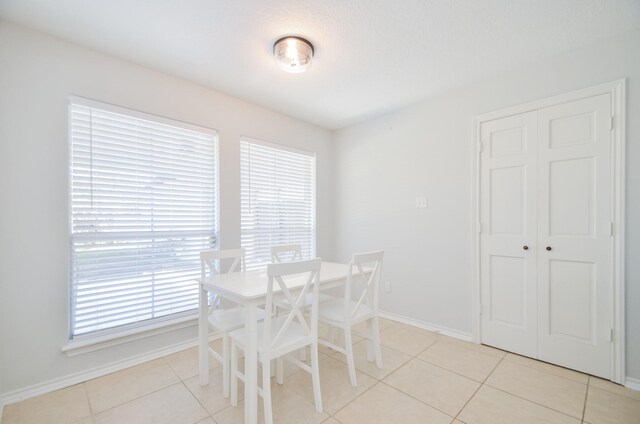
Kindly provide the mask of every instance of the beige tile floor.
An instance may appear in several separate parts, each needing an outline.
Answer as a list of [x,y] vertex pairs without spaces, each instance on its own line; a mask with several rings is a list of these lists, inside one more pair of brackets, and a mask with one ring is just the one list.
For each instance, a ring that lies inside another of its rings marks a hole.
[[[310,376],[306,372],[287,367],[284,386],[273,383],[273,409],[275,423],[375,424],[444,423],[468,424],[531,423],[640,423],[640,393],[600,379],[484,346],[468,343],[388,320],[382,320],[381,333],[384,367],[380,370],[366,360],[366,341],[356,338],[355,348],[358,388],[350,385],[344,356],[329,349],[322,349],[320,366],[324,413],[315,413]],[[117,423],[226,424],[241,423],[243,419],[243,403],[234,409],[222,395],[220,366],[212,360],[211,385],[199,387],[197,373],[197,350],[193,348],[163,358],[5,407],[1,424],[55,423],[102,424]]]

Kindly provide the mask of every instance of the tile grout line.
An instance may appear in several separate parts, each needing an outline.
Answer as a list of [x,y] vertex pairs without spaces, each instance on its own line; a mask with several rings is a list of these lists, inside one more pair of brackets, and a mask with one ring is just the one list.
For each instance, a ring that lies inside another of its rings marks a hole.
[[[328,413],[323,404],[323,414],[327,415],[327,417],[321,424],[332,418],[339,422],[334,416],[336,414],[341,410],[379,383],[379,380],[374,377],[370,376],[362,371],[356,370],[356,371],[364,374],[371,379],[375,380],[375,383],[371,387],[360,394],[350,401],[345,405],[339,409],[333,414]],[[305,398],[304,394],[292,388],[287,389],[294,393],[314,408],[315,408],[314,402],[311,401]],[[322,354],[320,351],[319,354],[326,356],[318,361],[320,362],[327,360],[332,359],[337,362],[341,365],[345,366],[347,365],[330,355]],[[285,380],[297,374],[306,371],[302,369],[298,369],[298,370],[288,376],[285,376]],[[229,405],[228,407],[223,409],[234,408],[233,406]],[[282,386],[283,386],[287,383],[285,381]],[[272,381],[273,379],[276,377],[272,377]]]
[[[198,398],[189,388],[184,381],[181,380],[181,384],[184,386],[187,391],[196,401],[207,414],[207,416],[211,418],[214,422],[215,424],[215,421],[205,406]],[[198,420],[196,423],[199,422]],[[208,383],[211,384],[211,382]]]
[[[385,344],[380,339],[380,346],[384,346],[387,348],[403,354],[411,356],[412,359],[423,353],[427,350],[434,346],[441,341],[440,338],[445,337],[450,337],[448,336],[444,336],[441,334],[434,331],[425,330],[424,328],[415,327],[416,329],[424,331],[428,333],[435,334],[436,336],[436,341],[432,343],[414,355],[408,352],[404,352],[395,348]],[[379,332],[382,333],[382,331]],[[407,325],[409,324],[404,324]]]
[[586,406],[588,397],[591,379],[591,376],[588,376],[587,383],[587,389],[586,389],[582,413],[581,422],[584,422],[586,410]]
[[[179,381],[184,383],[184,381],[182,378],[171,365],[167,359],[166,360],[166,356],[159,358],[162,359],[165,364],[172,372],[178,379]],[[179,351],[182,352],[184,351]]]
[[[406,395],[412,397],[405,393],[400,390],[389,385],[383,382],[383,379],[387,377],[397,370],[401,368],[414,358],[409,354],[405,352],[402,352],[380,343],[380,345],[392,350],[398,353],[409,356],[409,359],[383,377],[379,378],[375,376],[368,374],[366,371],[358,370],[356,366],[356,371],[364,374],[376,381],[373,385],[350,401],[341,408],[334,413],[329,415],[330,418],[332,418],[340,423],[340,421],[334,416],[341,411],[346,408],[352,403],[379,384],[383,384]],[[334,356],[338,354],[344,355],[340,352],[336,351],[331,355],[329,356],[344,365],[348,366],[348,364],[345,364]],[[366,342],[368,340],[366,338],[356,343]],[[395,324],[391,324],[387,329],[393,326]],[[425,350],[430,347],[432,346],[428,346]],[[422,353],[421,351],[418,355]]]
[[[392,349],[394,352],[401,353],[401,354],[409,356],[409,359],[399,365],[394,369],[389,371],[388,373],[381,377],[378,377],[368,373],[367,371],[363,370],[359,370],[356,365],[356,370],[368,376],[377,380],[377,381],[381,381],[393,373],[413,359],[415,359],[409,355],[409,354]],[[330,356],[340,362],[344,365],[348,365],[347,363],[343,362],[334,356]],[[387,348],[389,347],[385,346],[383,347]],[[336,352],[339,353],[341,352]],[[384,362],[384,357],[383,360]],[[373,363],[375,362],[370,362]]]
[[542,404],[507,391],[503,389],[493,386],[487,383],[486,386],[498,391],[525,401],[541,407],[562,415],[572,418],[576,420],[581,420],[576,417]]
[[[329,417],[333,418],[335,414],[336,414],[345,408],[354,401],[359,398],[381,382],[382,381],[361,371],[356,368],[356,373],[359,372],[374,380],[376,382],[354,398],[342,407],[338,409],[335,413],[331,414],[327,413]],[[348,365],[343,363],[339,360],[330,356],[328,356],[338,362],[342,365],[348,368]],[[350,385],[350,382],[346,383]]]
[[[411,354],[403,351],[401,351],[393,347],[386,345],[385,344],[381,342],[380,345],[399,353],[413,357]],[[435,342],[435,343],[420,351],[416,356],[419,355],[437,343],[438,341]],[[336,354],[340,354],[345,355],[340,352],[336,351],[330,356],[332,356]],[[364,341],[366,341],[366,338],[355,343],[354,344],[360,343]],[[427,331],[429,330],[425,330],[423,331]],[[433,333],[436,334],[438,333]]]
[[[383,379],[387,377],[404,366],[428,349],[439,342],[438,340],[412,357],[410,353],[403,352],[388,346],[380,342],[380,345],[402,354],[407,355],[411,358],[409,359],[394,370],[380,379],[356,368],[357,371],[366,375],[377,382],[350,401],[341,408],[332,414],[328,414],[330,418],[332,418],[340,423],[340,421],[334,416],[379,384],[383,384],[386,386],[398,391],[403,394],[412,398],[430,407],[443,413],[445,412],[425,403],[402,391],[383,382]],[[337,354],[343,354],[337,351],[328,357],[332,358],[344,365],[340,360],[333,357]],[[368,340],[365,338],[357,342],[358,343],[366,341]],[[392,324],[384,330],[388,329],[394,326],[396,324]],[[449,416],[446,412],[445,415]]]
[[333,420],[340,424],[344,424],[342,422],[335,417],[335,415],[329,415],[329,418],[328,418],[321,423],[322,424],[323,424],[332,419]]
[[466,407],[469,403],[476,395],[480,389],[484,386],[487,380],[504,360],[506,357],[506,355],[504,355],[493,368],[490,373],[489,372],[483,381],[482,381],[474,393],[469,398],[458,412],[454,418],[454,420],[458,420],[458,418],[460,414]]
[[370,390],[374,388],[376,386],[382,383],[381,381],[377,380],[376,379],[376,383],[364,391],[335,412],[336,413],[330,414],[328,414],[330,418],[334,418],[336,421],[341,422],[334,417],[337,414],[341,411],[347,407],[352,403],[361,397]]
[[403,391],[402,390],[384,382],[385,381],[381,381],[380,383],[385,385],[390,388],[399,392],[406,396],[419,402],[449,417],[454,419],[455,421],[455,417],[452,416],[446,412],[420,399],[419,399],[412,395]]
[[[479,383],[481,385],[484,383],[459,373],[443,367],[437,364],[432,363],[428,361],[427,361],[416,357],[412,359],[415,359],[421,362],[451,373],[475,383]],[[499,361],[498,364],[500,363]]]
[[[87,398],[87,402],[89,406],[90,416],[93,419],[94,414],[89,395],[87,386],[86,381],[81,383],[83,385],[85,393]],[[0,421],[1,423],[1,419]]]
[[[492,370],[483,381],[479,381],[458,372],[444,367],[438,364],[433,363],[427,360],[422,359],[418,357],[420,355],[430,348],[427,348],[417,356],[411,359],[416,359],[422,362],[452,373],[477,383],[484,384],[484,382],[488,377],[502,361],[505,358],[499,358],[499,360]],[[490,355],[485,355],[486,356],[492,356]]]
[[416,359],[420,360],[421,362],[426,363],[426,361],[423,361],[418,358],[417,357],[437,344],[439,340],[434,343],[413,356],[406,362],[390,373],[381,380],[379,380],[381,383],[423,404],[428,406],[433,409],[446,415],[447,416],[452,417],[449,414],[434,406],[429,404],[423,400],[419,399],[412,395],[383,381],[396,372],[407,365],[411,360]]
[[[388,387],[401,393],[406,396],[419,402],[455,420],[456,418],[451,416],[446,412],[422,400],[417,398],[410,394],[383,381],[391,375],[407,365],[411,360],[416,359],[424,363],[429,363],[426,361],[421,360],[421,359],[417,357],[440,342],[442,341],[437,339],[434,343],[412,356],[412,355],[405,352],[400,352],[395,349],[391,348],[391,349],[404,354],[410,356],[410,359],[391,372],[381,379],[376,379],[379,383],[383,384]],[[445,369],[437,366],[435,366],[449,372],[452,372]],[[372,389],[375,385],[363,393],[363,394]],[[459,375],[467,379],[469,378],[461,375]],[[468,379],[477,383],[477,381],[470,379]],[[362,394],[358,396],[358,398],[363,395]]]
[[544,374],[553,376],[557,377],[580,384],[588,384],[589,379],[590,375],[582,373],[578,371],[563,367],[536,359],[520,355],[505,351],[508,357],[509,354],[533,360],[539,363],[548,365],[560,368],[564,370],[570,371],[582,374],[587,376],[587,383],[583,383],[573,379],[547,371],[525,363],[520,363],[516,361],[511,361],[507,360],[507,362],[527,368]]
[[[104,410],[100,411],[96,413],[92,413],[92,417],[102,414],[106,412],[122,406],[138,400],[160,391],[183,383],[182,381],[178,381],[160,388],[158,388],[142,395],[136,397],[125,402],[110,407]],[[187,390],[191,393],[188,389]]]
[[[495,355],[481,351],[478,349],[468,349],[473,351],[473,353],[477,353],[482,355],[491,357],[499,359],[505,359],[508,353],[508,352],[491,346],[469,342],[461,341],[467,343],[475,347],[479,346],[482,347],[486,347],[503,353],[503,355],[499,357]],[[451,342],[446,339],[440,339],[430,346],[419,353],[417,356],[421,355],[436,345],[440,343],[446,344],[450,344],[458,348],[455,343],[451,344]],[[449,336],[441,336],[443,337],[450,338]],[[452,340],[457,340],[456,338]]]
[[[513,393],[487,383],[485,378],[484,385],[493,389],[497,390],[501,392],[515,397],[521,399],[549,410],[569,417],[580,421],[580,418],[575,417],[566,413],[567,412],[560,411],[551,407]],[[533,367],[528,367],[524,365],[520,365],[526,368],[541,372],[542,374],[558,377],[571,382],[581,385],[585,385],[584,383],[580,383],[574,380],[568,379],[551,373],[547,373],[539,370]],[[587,383],[587,392],[589,386]],[[586,396],[585,398],[585,407],[586,405]],[[583,408],[583,417],[584,415],[584,406]],[[513,363],[507,360],[506,362]]]
[[[176,352],[176,353],[159,358],[159,359],[163,359],[166,364],[176,376],[180,381],[184,382],[197,376],[199,376],[199,372],[188,377],[182,378],[169,362],[166,358],[175,354],[183,352],[190,349],[184,349],[186,350]],[[219,364],[211,368],[211,356],[208,361],[209,363],[209,367],[208,371],[209,373],[219,368],[222,368],[222,364],[214,358],[216,364]]]
[[[380,330],[381,335],[385,331],[395,326],[400,325],[404,325],[412,329],[414,328],[437,336],[437,340],[431,344],[414,355],[410,353],[403,351],[397,349],[391,346],[384,344],[381,340],[380,345],[399,353],[410,356],[412,359],[417,357],[438,343],[442,341],[441,338],[444,337],[450,337],[437,332],[432,331],[413,326],[399,322],[394,322],[394,323],[385,328]],[[341,352],[335,351],[330,355],[327,355],[332,357],[337,354],[342,354]],[[368,339],[364,338],[353,345],[367,340]]]

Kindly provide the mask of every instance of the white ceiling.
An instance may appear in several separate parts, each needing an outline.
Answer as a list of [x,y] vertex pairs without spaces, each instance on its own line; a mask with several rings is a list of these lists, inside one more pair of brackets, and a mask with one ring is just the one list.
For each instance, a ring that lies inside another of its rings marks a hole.
[[[550,56],[640,27],[640,0],[223,0],[0,0],[1,17],[210,87],[330,129],[337,129],[416,102],[450,89]],[[277,68],[272,55],[272,42],[285,35],[302,35],[315,45],[316,56],[311,70],[302,74],[287,74]]]

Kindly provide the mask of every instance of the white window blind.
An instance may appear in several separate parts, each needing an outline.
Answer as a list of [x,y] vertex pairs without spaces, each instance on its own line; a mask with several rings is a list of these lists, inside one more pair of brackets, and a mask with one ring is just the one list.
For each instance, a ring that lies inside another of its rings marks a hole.
[[215,247],[217,231],[217,135],[214,131],[84,99],[72,98],[70,106],[71,182],[71,337],[122,330],[193,313],[198,304],[198,286],[194,281],[200,274],[199,251]]
[[246,249],[246,258],[247,268],[256,268],[271,263],[270,250],[271,245],[294,244],[301,244],[303,259],[315,257],[315,158],[313,153],[299,151],[254,140],[244,139],[240,142],[241,152],[241,246]]

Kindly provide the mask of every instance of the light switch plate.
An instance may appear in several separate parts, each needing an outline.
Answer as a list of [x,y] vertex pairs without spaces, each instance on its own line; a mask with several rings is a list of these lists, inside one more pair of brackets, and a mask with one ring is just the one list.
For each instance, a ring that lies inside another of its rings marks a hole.
[[428,205],[427,197],[416,197],[416,208],[421,209],[426,209]]

